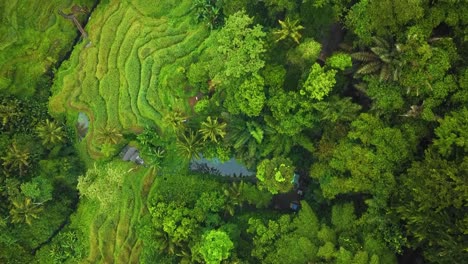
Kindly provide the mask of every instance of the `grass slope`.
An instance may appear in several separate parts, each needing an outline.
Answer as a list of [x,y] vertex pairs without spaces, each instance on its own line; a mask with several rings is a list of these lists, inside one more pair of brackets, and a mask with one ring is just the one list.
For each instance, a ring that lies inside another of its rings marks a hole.
[[136,166],[129,163],[129,169],[135,170],[125,175],[125,179],[120,197],[115,206],[110,211],[102,212],[97,204],[88,200],[82,200],[76,213],[73,217],[71,227],[76,228],[88,235],[89,252],[84,261],[87,263],[138,263],[139,256],[142,249],[142,245],[136,234],[135,226],[143,215],[147,213],[146,204],[148,193],[156,177],[155,171]]
[[[137,133],[146,125],[161,125],[163,114],[174,109],[190,112],[187,99],[193,94],[187,94],[186,84],[173,84],[170,77],[174,72],[185,73],[195,56],[206,45],[205,41],[210,32],[205,26],[196,24],[190,12],[192,1],[124,1],[112,0],[101,2],[93,13],[86,28],[89,38],[76,45],[68,61],[64,62],[57,72],[49,104],[50,111],[56,115],[66,115],[70,122],[75,122],[78,112],[85,112],[90,120],[90,128],[84,140],[76,145],[88,164],[92,164],[92,159],[100,159],[99,144],[94,137],[98,129],[107,126],[115,127],[126,133]],[[135,226],[146,212],[146,201],[156,176],[154,170],[141,167],[127,175],[118,206],[110,212],[98,213],[98,207],[90,201],[82,200],[76,213],[73,217],[71,227],[76,228],[88,235],[89,251],[84,260],[89,263],[137,263],[143,246],[136,233]]]
[[[74,24],[59,15],[57,10],[61,9],[67,13],[72,5],[79,5],[91,8],[95,1],[89,0],[65,0],[31,1],[7,0],[9,1],[0,1],[0,92],[22,96],[31,96],[44,80],[44,74],[66,55],[76,37],[79,33]],[[78,19],[84,19],[85,15],[79,15]]]
[[[173,6],[163,1],[157,4],[152,1],[110,1],[99,5],[93,13],[86,29],[91,43],[83,42],[76,46],[69,61],[63,64],[58,72],[49,106],[52,113],[59,114],[65,113],[71,116],[76,115],[78,111],[84,112],[90,117],[91,126],[85,141],[89,157],[99,158],[98,144],[93,137],[97,129],[107,126],[118,128],[126,133],[139,132],[146,125],[161,125],[162,113],[177,109],[188,112],[187,98],[192,94],[187,94],[185,84],[178,86],[171,83],[169,76],[175,72],[185,72],[192,61],[195,53],[202,49],[209,32],[203,25],[196,25],[190,12],[192,1],[184,0]],[[160,9],[164,10],[165,15],[161,16]]]

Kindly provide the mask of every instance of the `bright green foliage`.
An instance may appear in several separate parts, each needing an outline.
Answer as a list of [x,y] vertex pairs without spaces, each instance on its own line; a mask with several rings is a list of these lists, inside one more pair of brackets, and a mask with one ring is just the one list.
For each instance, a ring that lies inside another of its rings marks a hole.
[[414,1],[404,0],[389,0],[377,1],[362,0],[353,6],[347,16],[346,20],[348,27],[352,28],[354,32],[358,35],[360,39],[366,43],[371,43],[371,36],[375,35],[384,36],[401,32],[401,27],[413,21],[422,17],[424,13],[423,5],[423,1],[419,0]]
[[63,127],[58,124],[57,122],[46,119],[44,123],[37,126],[36,130],[38,135],[41,139],[44,146],[55,145],[64,142],[65,138],[65,131],[63,131]]
[[230,77],[233,78],[240,78],[249,74],[254,74],[264,67],[264,62],[261,57],[265,50],[263,40],[265,35],[260,25],[251,26],[253,22],[253,18],[249,17],[243,12],[238,12],[230,16],[229,16],[224,27],[217,33],[218,46],[219,44],[218,51],[222,57],[225,69],[222,74],[217,80],[222,83],[228,81]]
[[170,240],[176,243],[187,241],[191,240],[196,230],[198,225],[198,221],[194,218],[191,210],[183,205],[184,204],[179,205],[174,202],[167,203],[163,202],[158,202],[154,207],[150,207],[150,213],[152,216],[152,222],[156,229],[160,229],[168,235]]
[[312,39],[305,39],[303,42],[294,48],[289,50],[287,54],[287,58],[290,63],[294,65],[300,66],[301,68],[305,68],[310,66],[316,61],[320,54],[322,48],[320,43]]
[[306,95],[311,98],[319,101],[329,94],[333,88],[336,82],[335,78],[336,70],[331,70],[325,71],[319,64],[315,63],[311,68],[308,77],[303,86],[301,90],[301,95]]
[[440,126],[434,130],[438,138],[434,142],[434,146],[438,149],[439,153],[446,157],[450,156],[451,154],[455,154],[460,157],[461,152],[468,153],[468,111],[466,108],[460,109],[462,110],[452,112],[440,121]]
[[318,239],[320,239],[323,243],[330,242],[334,244],[336,241],[336,235],[335,231],[326,225],[324,224],[322,224],[321,228],[317,234]]
[[400,164],[411,157],[411,150],[409,147],[409,139],[400,129],[396,128],[385,127],[382,121],[376,117],[368,114],[361,114],[359,118],[351,124],[352,129],[348,134],[348,140],[342,140],[334,150],[332,159],[327,164],[313,164],[311,172],[312,177],[319,179],[323,193],[326,197],[333,197],[339,193],[360,192],[372,193],[387,198],[395,184],[393,172],[399,168]]
[[211,230],[203,235],[201,245],[199,250],[204,259],[207,264],[219,264],[223,260],[229,258],[230,252],[234,247],[233,243],[225,232],[218,230]]
[[261,220],[253,218],[249,219],[249,228],[246,230],[253,235],[253,241],[254,247],[252,251],[252,256],[256,257],[261,263],[273,263],[277,264],[294,262],[295,263],[305,263],[315,259],[315,255],[317,251],[317,247],[315,244],[317,231],[319,227],[318,220],[311,208],[306,202],[302,202],[302,210],[292,219],[287,215],[283,215],[276,220],[269,220],[267,224]]
[[317,256],[322,258],[328,261],[331,260],[334,256],[335,251],[335,247],[334,244],[330,242],[326,242],[325,244],[318,249]]
[[226,99],[224,105],[230,113],[235,114],[239,114],[241,113],[251,117],[260,115],[266,100],[264,89],[264,80],[260,75],[255,74],[250,78],[246,79],[237,89],[233,90],[234,89],[228,90]]
[[106,158],[110,158],[116,155],[118,151],[117,147],[115,144],[105,143],[100,147],[100,151],[104,156]]
[[39,218],[39,213],[44,209],[40,205],[34,204],[30,198],[24,197],[26,198],[18,198],[12,201],[13,208],[10,210],[11,222],[14,223],[25,223],[31,226],[33,219]]
[[290,38],[299,45],[300,39],[302,36],[300,32],[299,31],[305,28],[301,25],[298,25],[299,21],[297,20],[291,21],[288,16],[285,21],[279,20],[278,21],[279,25],[280,23],[281,29],[274,31],[273,34],[277,36],[276,42],[289,38]]
[[85,197],[91,200],[99,202],[102,211],[110,210],[114,205],[118,204],[120,193],[120,189],[122,186],[124,181],[124,177],[127,173],[125,166],[116,162],[112,163],[109,163],[103,166],[95,164],[94,167],[88,169],[85,175],[79,176],[77,188],[79,191],[81,197]]
[[295,167],[293,166],[291,160],[287,159],[289,158],[276,157],[270,160],[268,159],[263,160],[257,167],[257,171],[256,176],[259,181],[258,185],[260,189],[265,188],[273,194],[280,192],[287,192],[293,188],[292,182],[294,175],[294,171]]
[[184,129],[185,123],[187,116],[182,113],[181,111],[175,110],[171,110],[164,113],[162,119],[164,128],[169,129],[169,131],[175,133],[173,132],[178,133],[179,131]]
[[343,53],[336,53],[331,56],[332,57],[327,58],[326,63],[328,65],[333,68],[339,69],[340,70],[344,70],[352,66],[352,62],[351,57],[349,54]]
[[312,106],[309,101],[299,94],[294,92],[285,92],[279,89],[274,95],[269,98],[268,105],[273,116],[265,116],[264,118],[267,124],[275,129],[279,133],[291,136],[296,135],[306,128],[312,127],[316,118],[311,110]]
[[35,177],[29,182],[28,182],[21,184],[21,190],[22,194],[36,202],[41,203],[48,202],[46,201],[52,200],[52,195],[53,187],[51,183],[48,179],[41,177]]

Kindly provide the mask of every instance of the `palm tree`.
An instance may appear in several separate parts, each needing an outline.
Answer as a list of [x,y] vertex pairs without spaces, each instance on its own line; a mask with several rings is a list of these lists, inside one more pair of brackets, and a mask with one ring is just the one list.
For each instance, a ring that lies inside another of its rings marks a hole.
[[237,207],[242,207],[242,197],[241,197],[244,186],[244,182],[242,181],[240,182],[234,182],[228,187],[224,187],[223,190],[224,194],[227,198],[226,204],[224,206],[226,216],[228,214],[232,216],[233,216]]
[[173,132],[177,132],[183,128],[187,118],[181,111],[176,110],[172,110],[165,113],[163,117],[163,124],[167,127],[171,128]]
[[118,129],[114,127],[109,126],[107,127],[103,127],[99,129],[98,130],[96,136],[96,140],[102,144],[117,144],[123,139],[123,135],[122,134]]
[[12,200],[13,207],[10,211],[10,215],[12,219],[12,223],[26,223],[29,225],[31,225],[33,219],[37,219],[39,217],[38,214],[42,211],[42,207],[39,207],[39,205],[32,203],[31,199],[26,197],[26,198],[21,199],[17,199],[13,201]]
[[305,28],[301,25],[298,25],[299,21],[300,20],[296,20],[292,21],[288,18],[287,17],[285,21],[279,20],[278,21],[282,29],[276,30],[272,33],[277,36],[277,38],[276,42],[289,38],[293,39],[299,45],[299,41],[302,36],[299,32],[301,30]]
[[217,119],[212,119],[209,115],[206,120],[206,121],[201,123],[201,127],[199,131],[202,135],[203,140],[205,141],[209,139],[214,142],[218,143],[218,137],[223,138],[226,134],[226,123],[219,123]]
[[272,132],[271,128],[267,126],[261,125],[254,121],[248,122],[238,119],[234,119],[229,123],[229,127],[227,137],[227,141],[230,142],[234,149],[237,157],[246,165],[249,167],[253,167],[255,165],[255,161],[260,154],[261,150],[261,146],[264,139],[264,135]]
[[23,176],[27,168],[30,164],[29,163],[30,159],[30,155],[29,151],[25,148],[19,147],[16,142],[13,142],[11,146],[9,147],[7,152],[5,156],[1,158],[3,161],[2,165],[9,171],[18,170],[20,176]]
[[36,131],[44,146],[51,144],[53,145],[64,142],[65,138],[65,133],[62,126],[58,125],[58,123],[50,120],[46,118],[45,122],[37,126]]
[[178,137],[177,144],[177,148],[185,159],[189,160],[193,157],[197,159],[201,158],[200,157],[201,146],[201,141],[198,135],[194,131],[190,130],[189,131],[185,133],[181,133]]
[[19,115],[15,106],[11,104],[6,104],[8,105],[0,105],[0,117],[2,125],[2,126],[6,126],[9,121],[10,120],[14,117],[18,115]]
[[390,81],[388,80],[397,81],[400,76],[400,69],[402,66],[402,62],[398,58],[401,51],[399,43],[392,46],[388,41],[381,38],[373,37],[374,42],[375,46],[370,48],[370,51],[364,51],[352,53],[351,57],[356,60],[362,62],[362,64],[356,72],[357,76],[369,74],[379,74],[380,80]]

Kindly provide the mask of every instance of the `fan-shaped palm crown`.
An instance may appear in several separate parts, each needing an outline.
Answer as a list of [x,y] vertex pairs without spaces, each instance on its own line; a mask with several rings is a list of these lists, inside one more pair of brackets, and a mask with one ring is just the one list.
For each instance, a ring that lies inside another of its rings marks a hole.
[[209,139],[214,142],[218,142],[218,138],[223,138],[226,134],[226,123],[222,122],[221,123],[215,118],[212,119],[209,115],[206,120],[207,121],[205,121],[201,123],[201,127],[199,131],[202,135],[203,140],[205,141]]
[[356,72],[356,75],[379,74],[380,80],[384,80],[389,81],[389,80],[396,81],[399,79],[400,73],[400,69],[403,63],[398,59],[400,52],[400,44],[391,45],[388,41],[378,37],[373,38],[375,46],[370,48],[370,51],[364,51],[352,53],[351,57],[356,60],[362,62],[362,64]]
[[273,34],[277,36],[276,42],[283,40],[289,37],[290,38],[294,40],[299,45],[299,41],[302,36],[299,32],[301,30],[305,28],[301,25],[298,25],[299,21],[300,20],[295,20],[291,21],[289,18],[285,18],[287,19],[283,21],[282,20],[278,20],[279,23],[281,27],[281,29],[274,31]]

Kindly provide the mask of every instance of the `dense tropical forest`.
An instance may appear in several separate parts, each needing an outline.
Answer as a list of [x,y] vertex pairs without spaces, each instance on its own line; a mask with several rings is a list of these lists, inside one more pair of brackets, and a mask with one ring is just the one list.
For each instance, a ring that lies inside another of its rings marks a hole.
[[[468,256],[468,2],[464,0],[34,0],[0,0],[0,263],[294,263],[466,263]],[[245,173],[223,172],[218,168],[229,161]]]

